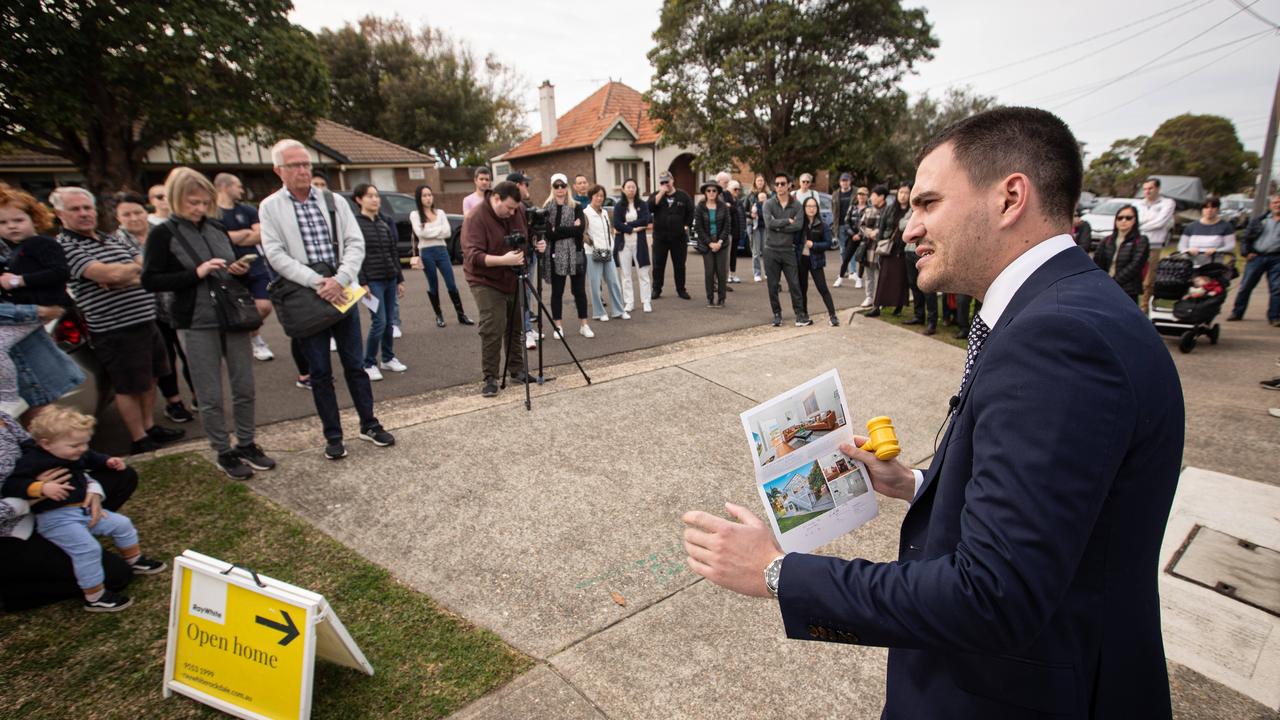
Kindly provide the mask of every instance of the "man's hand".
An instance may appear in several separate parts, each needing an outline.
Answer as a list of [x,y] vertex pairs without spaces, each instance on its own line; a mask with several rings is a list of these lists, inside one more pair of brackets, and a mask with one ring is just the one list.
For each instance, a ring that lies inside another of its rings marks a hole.
[[53,306],[39,305],[37,308],[37,317],[42,322],[46,322],[60,318],[64,314],[64,309],[59,306]]
[[774,539],[771,528],[747,509],[730,503],[725,503],[725,508],[738,522],[720,518],[701,511],[688,511],[680,518],[688,526],[684,533],[684,548],[688,554],[687,563],[692,570],[716,584],[744,595],[759,597],[771,597],[764,581],[764,570],[782,551]]
[[512,250],[501,256],[488,256],[492,258],[496,257],[496,263],[490,263],[502,266],[518,266],[524,264],[524,253],[519,250]]
[[23,284],[23,280],[22,276],[7,272],[0,274],[0,287],[7,289],[11,289],[21,287]]
[[320,283],[316,286],[316,291],[319,296],[328,302],[333,303],[341,301],[344,295],[344,288],[334,277],[322,278]]
[[862,450],[857,447],[868,442],[868,437],[854,436],[855,445],[841,444],[838,449],[852,459],[862,462],[867,468],[873,489],[883,495],[910,502],[914,499],[915,485],[915,476],[909,467],[896,459],[889,461],[879,461],[874,453]]
[[1246,259],[1247,261],[1251,261],[1257,257],[1259,253],[1253,252],[1251,252],[1246,255]]
[[544,253],[547,248],[547,242],[543,239],[539,239],[535,244],[535,248],[536,252],[540,253]]

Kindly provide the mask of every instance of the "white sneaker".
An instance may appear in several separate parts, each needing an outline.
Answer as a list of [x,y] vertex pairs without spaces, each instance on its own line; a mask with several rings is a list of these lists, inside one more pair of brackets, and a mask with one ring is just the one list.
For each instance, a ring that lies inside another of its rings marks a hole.
[[868,296],[864,300],[860,305],[860,307],[870,307],[872,304],[872,297]]
[[837,277],[834,281],[833,283],[833,287],[840,287],[843,283],[843,277]]
[[758,274],[754,275],[754,282],[758,282],[757,283],[762,281],[762,276]]
[[375,366],[371,366],[364,369],[371,381],[379,381],[383,380],[383,376],[380,370]]
[[650,302],[643,302],[643,312],[647,313],[652,312],[652,306]]
[[588,325],[581,325],[579,329],[579,334],[587,338],[594,338],[595,334]]
[[330,339],[329,348],[330,352],[337,352],[336,340],[332,338]]
[[563,328],[556,328],[553,333],[553,338],[557,340],[562,340],[564,337]]
[[628,313],[631,312],[634,308],[633,304],[629,303],[624,306],[624,313]]
[[252,347],[252,352],[255,359],[261,361],[269,361],[273,359],[274,355],[264,340],[259,336],[254,336],[251,341]]
[[730,274],[727,279],[728,283],[736,284],[741,282],[740,278],[734,274]]
[[529,349],[536,349],[538,340],[537,332],[533,331],[528,331],[525,338],[526,348]]
[[627,320],[631,319],[631,316],[628,311],[624,311],[621,316],[622,319]]
[[854,287],[857,289],[863,288],[863,279],[859,276],[855,276],[855,283]]
[[600,316],[596,319],[601,322],[606,322],[610,319],[607,313],[605,313]]
[[397,339],[402,337],[402,333],[401,328],[397,325],[393,325],[393,339]]
[[395,372],[405,372],[408,368],[397,358],[393,357],[390,361],[379,362],[379,368]]

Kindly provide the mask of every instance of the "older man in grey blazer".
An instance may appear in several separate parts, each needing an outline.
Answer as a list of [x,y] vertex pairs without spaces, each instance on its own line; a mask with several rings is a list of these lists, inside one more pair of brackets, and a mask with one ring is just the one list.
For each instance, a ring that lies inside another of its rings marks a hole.
[[[263,249],[274,272],[288,280],[313,289],[322,298],[331,302],[341,299],[344,289],[356,283],[365,253],[364,239],[347,201],[335,201],[331,192],[314,189],[311,183],[311,161],[308,149],[296,140],[286,139],[276,143],[271,152],[275,173],[282,179],[283,187],[262,201],[259,207]],[[298,340],[310,367],[312,393],[326,441],[325,456],[333,461],[346,456],[333,379],[329,346],[334,340],[349,391],[360,419],[360,437],[382,447],[394,444],[394,437],[385,431],[374,415],[371,382],[362,367],[362,340],[358,312],[352,311],[330,329]],[[316,266],[322,263],[333,272],[318,272]]]

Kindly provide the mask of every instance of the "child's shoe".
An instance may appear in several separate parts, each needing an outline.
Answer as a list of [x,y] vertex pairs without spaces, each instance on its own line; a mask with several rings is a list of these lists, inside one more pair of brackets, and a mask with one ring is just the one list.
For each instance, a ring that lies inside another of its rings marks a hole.
[[116,593],[106,589],[97,601],[84,600],[84,609],[89,612],[117,612],[129,607],[132,603],[132,599],[122,594]]
[[145,556],[141,556],[135,561],[131,565],[132,570],[135,575],[148,575],[157,574],[167,569],[167,564],[163,562],[151,559]]

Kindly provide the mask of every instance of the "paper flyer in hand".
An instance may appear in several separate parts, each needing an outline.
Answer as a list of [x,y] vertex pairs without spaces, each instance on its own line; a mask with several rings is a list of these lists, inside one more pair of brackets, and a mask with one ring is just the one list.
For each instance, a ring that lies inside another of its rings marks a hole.
[[878,514],[878,504],[864,465],[847,457],[838,449],[842,443],[854,443],[847,403],[837,371],[833,369],[741,414],[744,431],[752,452],[757,488],[777,540],[785,552],[808,552],[866,523]]
[[357,284],[354,284],[344,289],[344,294],[341,301],[332,303],[339,311],[344,313],[362,297],[366,295],[367,291],[364,287]]

